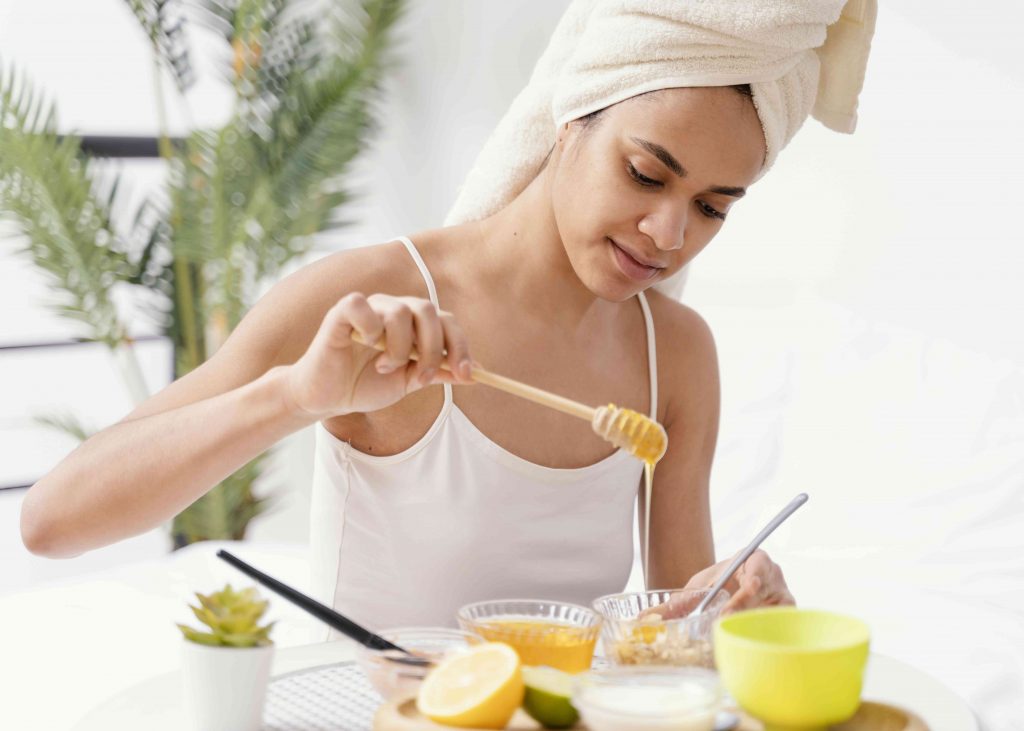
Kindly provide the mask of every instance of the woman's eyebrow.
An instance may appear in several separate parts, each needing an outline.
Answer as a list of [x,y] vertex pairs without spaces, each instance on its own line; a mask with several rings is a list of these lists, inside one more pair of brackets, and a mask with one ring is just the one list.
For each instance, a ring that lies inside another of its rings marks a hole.
[[742,187],[722,186],[712,186],[708,189],[711,192],[733,197],[738,198],[742,198],[746,193],[746,189]]
[[636,137],[630,137],[632,141],[643,148],[656,157],[672,172],[679,177],[683,179],[687,175],[686,171],[671,153],[661,145]]
[[[686,170],[668,150],[659,144],[637,137],[630,137],[632,141],[656,157],[672,172],[680,178],[685,178],[687,174]],[[746,189],[742,187],[726,186],[712,186],[708,189],[712,192],[733,197],[740,198],[745,195]]]

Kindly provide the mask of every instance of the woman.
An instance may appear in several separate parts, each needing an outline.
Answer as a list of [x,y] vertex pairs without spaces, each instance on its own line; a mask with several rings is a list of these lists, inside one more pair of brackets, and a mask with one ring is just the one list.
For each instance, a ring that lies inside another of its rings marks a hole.
[[[719,53],[722,34],[701,3],[579,2],[570,7],[531,81],[489,143],[455,211],[456,225],[330,256],[281,281],[251,312],[214,358],[143,404],[122,421],[91,438],[30,489],[23,506],[22,531],[27,547],[43,555],[68,556],[148,530],[184,508],[235,469],[293,431],[318,422],[312,530],[314,592],[353,618],[375,627],[451,623],[458,605],[508,595],[584,602],[624,586],[632,560],[632,514],[641,465],[594,435],[588,424],[485,387],[471,386],[470,362],[585,403],[617,403],[648,413],[666,427],[670,447],[655,473],[646,582],[653,587],[706,586],[727,562],[714,563],[707,489],[718,420],[718,375],[712,335],[697,313],[651,287],[668,282],[710,242],[747,189],[766,169],[806,116],[817,85],[817,48],[841,4],[765,13],[754,30],[737,30]],[[793,602],[779,567],[759,551],[733,580],[728,610]],[[643,37],[644,43],[614,72],[617,40]],[[666,44],[678,54],[668,73],[642,62],[643,52],[666,58]],[[641,25],[652,20],[674,23],[678,32],[667,41]],[[384,354],[353,341],[354,332],[367,342],[386,341]],[[724,8],[723,22],[737,20],[739,11]],[[803,39],[811,22],[821,31],[815,38]],[[511,129],[520,142],[502,138]]]

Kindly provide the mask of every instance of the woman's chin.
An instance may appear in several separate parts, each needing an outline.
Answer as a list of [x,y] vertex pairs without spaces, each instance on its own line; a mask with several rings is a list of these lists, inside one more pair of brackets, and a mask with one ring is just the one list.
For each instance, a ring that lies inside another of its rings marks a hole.
[[590,276],[584,279],[583,283],[593,295],[603,300],[611,302],[623,302],[633,297],[639,292],[644,290],[653,285],[653,281],[645,287],[633,281],[628,281],[614,273],[604,272],[590,272]]

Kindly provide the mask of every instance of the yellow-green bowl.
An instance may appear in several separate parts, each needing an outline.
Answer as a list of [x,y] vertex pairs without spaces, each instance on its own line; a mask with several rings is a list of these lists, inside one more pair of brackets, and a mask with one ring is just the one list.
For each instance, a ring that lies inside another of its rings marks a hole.
[[744,710],[764,723],[767,731],[816,731],[849,719],[858,710],[869,645],[869,628],[859,620],[830,612],[783,607],[737,613],[720,620],[714,627],[714,655],[723,685]]

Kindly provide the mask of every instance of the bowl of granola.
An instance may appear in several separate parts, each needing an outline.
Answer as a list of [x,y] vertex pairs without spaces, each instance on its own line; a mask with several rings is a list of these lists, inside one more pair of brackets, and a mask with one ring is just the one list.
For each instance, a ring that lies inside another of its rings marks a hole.
[[689,612],[697,606],[707,593],[707,589],[676,589],[621,593],[603,596],[593,601],[593,609],[603,617],[601,636],[604,655],[609,662],[618,665],[658,665],[714,668],[712,629],[730,595],[723,588],[701,615],[688,618]]

